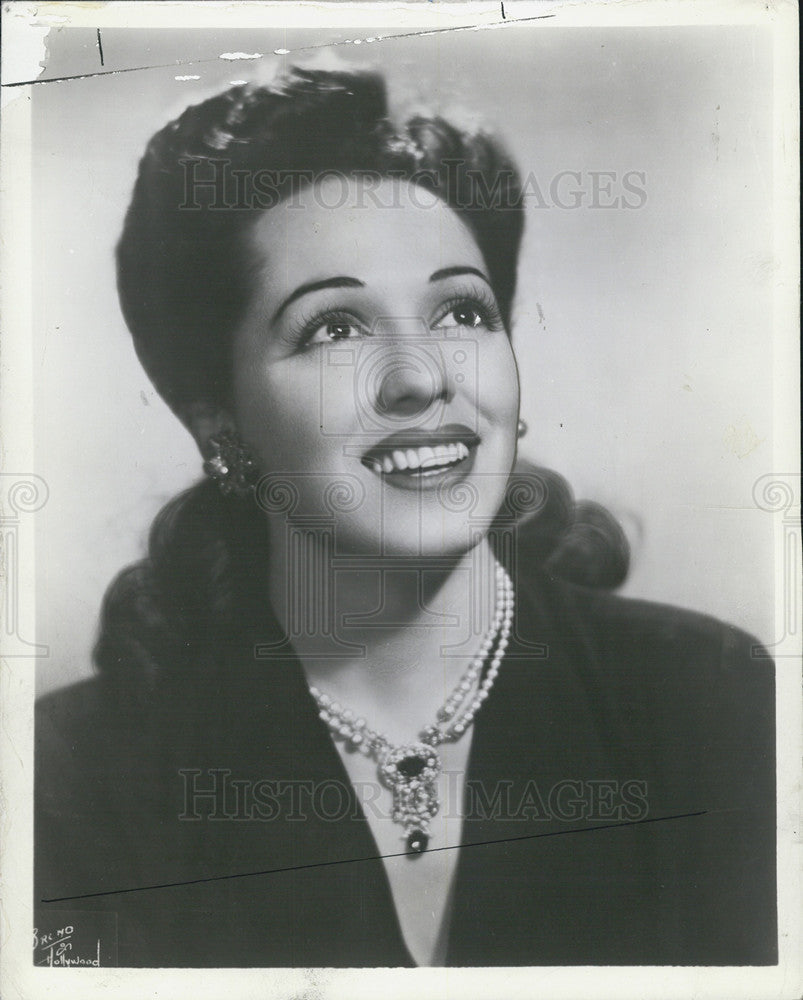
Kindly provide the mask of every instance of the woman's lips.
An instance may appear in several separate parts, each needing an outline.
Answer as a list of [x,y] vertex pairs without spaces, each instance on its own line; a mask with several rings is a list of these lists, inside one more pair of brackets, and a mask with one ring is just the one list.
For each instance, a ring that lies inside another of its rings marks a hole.
[[428,485],[435,486],[450,473],[465,474],[473,464],[475,452],[480,440],[476,434],[463,425],[449,425],[434,432],[419,432],[393,435],[368,450],[362,457],[363,464],[390,484],[407,488]]
[[416,472],[420,475],[441,471],[454,465],[469,456],[470,448],[462,442],[431,446],[426,445],[415,448],[401,448],[390,450],[379,456],[366,459],[366,464],[376,472],[388,474],[405,473],[411,474]]

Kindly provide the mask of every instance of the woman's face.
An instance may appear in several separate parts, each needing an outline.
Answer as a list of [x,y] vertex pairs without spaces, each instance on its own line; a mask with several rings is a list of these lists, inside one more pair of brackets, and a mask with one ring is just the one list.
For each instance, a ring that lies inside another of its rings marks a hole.
[[[250,236],[259,264],[256,292],[234,341],[235,418],[239,432],[255,456],[261,472],[288,486],[299,498],[288,516],[335,518],[337,551],[414,555],[456,554],[472,546],[498,511],[515,456],[519,395],[516,361],[488,279],[484,259],[469,229],[451,209],[425,191],[398,180],[383,180],[373,199],[354,181],[331,178],[261,215]],[[288,494],[265,487],[263,498]]]

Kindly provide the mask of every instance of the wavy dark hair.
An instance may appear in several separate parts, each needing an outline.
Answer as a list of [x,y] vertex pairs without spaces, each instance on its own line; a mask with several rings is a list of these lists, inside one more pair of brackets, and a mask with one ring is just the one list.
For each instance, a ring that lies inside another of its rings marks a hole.
[[378,75],[295,70],[270,87],[237,86],[186,111],[152,138],[143,157],[117,251],[119,296],[138,356],[161,395],[184,421],[198,404],[231,404],[231,333],[253,296],[256,264],[245,237],[264,209],[317,178],[332,174],[408,179],[438,195],[467,222],[483,255],[508,330],[524,219],[518,171],[499,143],[484,133],[466,134],[442,119],[417,116],[398,129],[389,121],[384,82]]
[[[523,208],[518,170],[500,144],[485,132],[463,132],[442,118],[416,116],[399,126],[390,121],[383,79],[376,74],[293,70],[269,87],[237,86],[188,110],[153,136],[143,157],[117,251],[118,288],[122,307],[138,356],[158,391],[182,421],[189,424],[198,408],[229,407],[232,393],[231,335],[252,296],[255,273],[245,237],[266,207],[327,172],[402,178],[431,190],[467,223],[483,255],[505,324],[509,332],[523,222]],[[269,556],[264,515],[253,501],[222,495],[213,482],[203,480],[168,503],[152,523],[147,557],[119,573],[105,595],[93,658],[98,669],[146,697],[166,676],[179,682],[213,677],[220,668],[222,651],[244,625],[264,620],[265,580]],[[627,542],[617,523],[601,507],[575,504],[567,483],[555,473],[537,469],[544,499],[520,535],[520,558],[542,564],[576,582],[609,588],[621,582],[627,572]],[[270,180],[247,192],[240,186],[232,204],[227,177]]]

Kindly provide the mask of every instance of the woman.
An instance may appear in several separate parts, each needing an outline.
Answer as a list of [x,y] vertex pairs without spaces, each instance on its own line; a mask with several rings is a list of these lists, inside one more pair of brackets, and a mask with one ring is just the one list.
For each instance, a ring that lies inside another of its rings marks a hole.
[[775,962],[773,674],[748,636],[703,616],[614,597],[606,591],[624,576],[626,546],[611,519],[592,504],[576,509],[560,477],[516,465],[519,389],[509,331],[523,216],[517,171],[496,142],[430,118],[392,126],[377,76],[294,71],[269,88],[238,87],[187,111],[153,138],[143,159],[117,254],[120,300],[140,358],[154,383],[199,444],[208,478],[167,506],[152,528],[148,558],[123,572],[107,593],[96,651],[98,678],[43,700],[38,723],[37,895],[40,926],[60,913],[115,940],[117,963],[135,966],[339,966],[625,964],[766,964]]

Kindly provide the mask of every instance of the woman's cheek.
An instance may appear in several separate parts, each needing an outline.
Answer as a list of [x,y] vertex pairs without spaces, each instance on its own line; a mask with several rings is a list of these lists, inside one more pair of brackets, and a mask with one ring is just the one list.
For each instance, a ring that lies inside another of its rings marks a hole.
[[273,363],[265,370],[258,389],[259,401],[258,409],[260,430],[265,440],[265,451],[285,470],[302,468],[318,461],[327,441],[323,426],[322,405],[326,400],[323,392],[321,366],[313,351],[304,355]]
[[492,423],[505,426],[509,424],[513,433],[518,420],[519,402],[519,383],[518,368],[512,346],[506,334],[502,333],[494,335],[482,345],[478,355],[479,365],[478,400],[480,408]]
[[295,404],[294,395],[290,390],[286,379],[276,372],[274,365],[268,365],[256,359],[242,365],[236,388],[236,418],[238,429],[257,460],[262,472],[279,472],[288,468],[289,445],[292,437],[291,429],[296,416],[292,408]]

